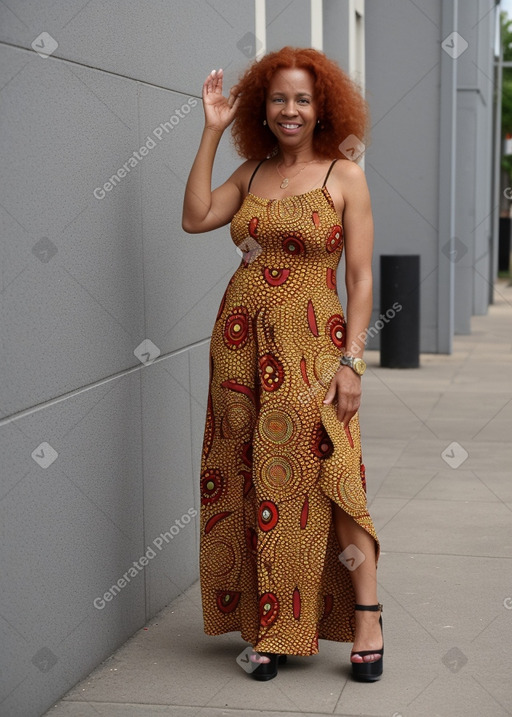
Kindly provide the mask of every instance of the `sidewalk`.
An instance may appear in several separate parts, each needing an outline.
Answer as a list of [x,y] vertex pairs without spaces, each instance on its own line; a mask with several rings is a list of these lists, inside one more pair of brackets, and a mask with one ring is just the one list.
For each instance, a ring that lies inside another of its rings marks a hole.
[[421,370],[380,369],[378,352],[367,352],[368,370],[365,376],[361,423],[370,509],[383,548],[378,572],[385,636],[384,678],[374,685],[352,682],[349,669],[350,644],[320,641],[320,654],[308,658],[290,657],[276,679],[266,683],[254,682],[234,660],[246,645],[235,632],[215,638],[204,635],[198,583],[168,607],[46,713],[50,717],[145,717],[163,715],[175,717],[224,717],[354,715],[378,717],[500,717],[512,714],[512,357],[512,289],[503,279],[496,286],[496,302],[485,317],[473,317],[471,336],[456,337],[453,355],[421,355]]

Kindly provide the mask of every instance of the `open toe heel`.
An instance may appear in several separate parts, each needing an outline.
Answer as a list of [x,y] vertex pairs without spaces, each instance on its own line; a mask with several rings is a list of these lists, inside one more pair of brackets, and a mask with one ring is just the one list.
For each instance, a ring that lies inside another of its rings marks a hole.
[[[380,655],[379,659],[369,662],[352,662],[352,674],[355,680],[366,682],[374,682],[381,678],[383,670],[384,641],[380,650],[351,651],[351,656],[356,655],[363,657],[367,655],[374,654]],[[355,610],[371,611],[375,612],[380,610],[382,612],[382,604],[372,605],[361,605],[355,604]],[[383,631],[382,615],[378,620],[381,628],[381,634]]]
[[267,681],[276,677],[278,672],[278,664],[284,664],[287,660],[287,654],[282,655],[274,653],[261,652],[256,654],[269,658],[269,662],[261,663],[250,673],[255,680],[262,681]]

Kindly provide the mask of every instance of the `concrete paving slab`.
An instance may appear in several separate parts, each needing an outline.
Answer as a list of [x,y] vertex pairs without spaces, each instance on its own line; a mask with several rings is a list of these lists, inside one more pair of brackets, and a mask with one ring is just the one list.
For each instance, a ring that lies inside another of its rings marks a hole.
[[[406,551],[416,553],[467,555],[487,557],[491,556],[509,558],[512,554],[512,545],[511,514],[509,508],[501,502],[482,502],[430,500],[411,500],[393,516],[381,530],[379,538],[389,551],[396,552]],[[376,498],[372,505],[375,509],[383,499]]]
[[[162,715],[169,717],[241,717],[264,717],[265,713],[257,709],[233,709],[209,707],[188,707],[183,705],[175,706],[147,705],[119,705],[114,703],[95,705],[93,710],[92,706],[86,706],[85,709],[90,709],[90,712],[82,712],[82,704],[77,703],[72,706],[65,705],[65,711],[59,711],[57,707],[52,714],[56,717],[155,717]],[[272,711],[272,717],[291,717],[298,713],[303,717],[325,717],[326,712],[308,712]],[[358,712],[358,717],[378,717],[372,714]],[[76,708],[76,712],[71,710]]]
[[474,475],[483,483],[502,501],[508,503],[512,503],[512,480],[511,471],[479,470],[473,470]]
[[489,502],[497,501],[500,502],[500,498],[481,481],[473,471],[466,471],[461,468],[454,470],[448,468],[447,470],[442,470],[437,473],[426,486],[419,491],[415,497],[417,500],[430,499],[435,495],[437,500],[455,501],[462,499],[466,501]]
[[393,466],[388,472],[375,497],[384,498],[399,498],[408,500],[419,494],[437,475],[438,471],[433,468],[400,468]]

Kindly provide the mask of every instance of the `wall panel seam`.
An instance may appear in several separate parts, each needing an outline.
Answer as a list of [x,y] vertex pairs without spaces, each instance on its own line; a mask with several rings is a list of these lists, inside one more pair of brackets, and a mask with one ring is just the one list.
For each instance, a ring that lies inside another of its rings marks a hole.
[[[172,88],[149,82],[143,79],[126,75],[99,67],[61,57],[52,55],[46,59],[48,62],[57,61],[68,63],[80,67],[103,73],[103,74],[121,78],[130,81],[154,88],[200,99],[202,99],[202,93],[196,94],[179,89]],[[29,53],[35,55],[33,50],[10,43],[4,41],[0,41],[0,47],[8,47]]]
[[210,337],[200,340],[171,352],[161,355],[148,364],[143,364],[125,369],[116,373],[80,387],[20,411],[0,419],[0,427],[8,424],[13,421],[21,419],[46,408],[48,408],[58,403],[75,397],[82,393],[96,388],[113,380],[121,378],[135,371],[141,370],[161,361],[171,359],[183,352],[196,348],[210,342]]

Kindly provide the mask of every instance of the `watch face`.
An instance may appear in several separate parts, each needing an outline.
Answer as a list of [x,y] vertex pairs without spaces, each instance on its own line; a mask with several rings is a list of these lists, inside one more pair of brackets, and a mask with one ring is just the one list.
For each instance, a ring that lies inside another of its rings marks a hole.
[[363,359],[358,358],[354,360],[354,362],[353,367],[357,374],[362,375],[364,372],[366,368],[366,364]]

